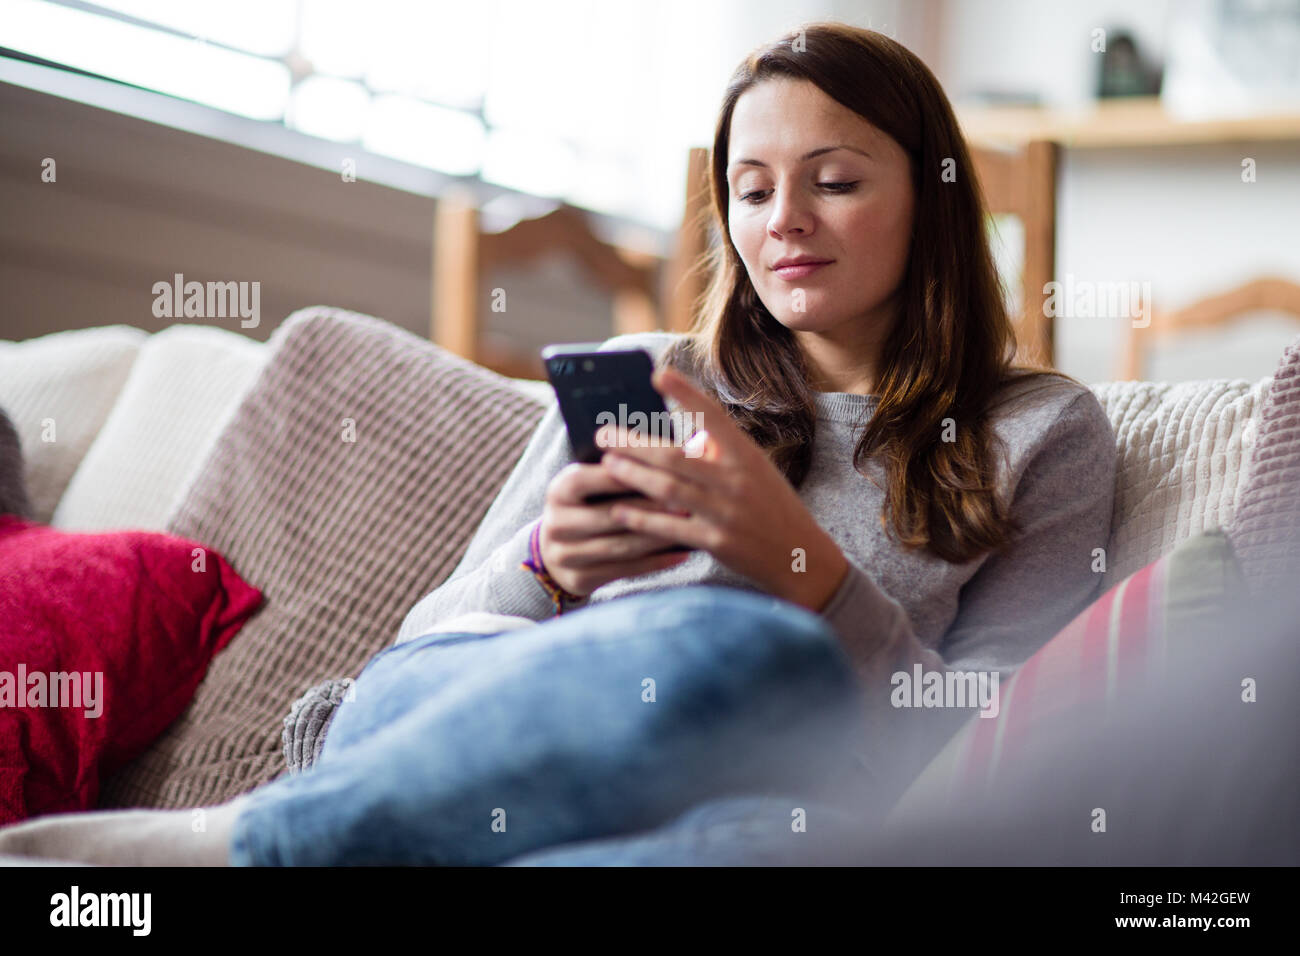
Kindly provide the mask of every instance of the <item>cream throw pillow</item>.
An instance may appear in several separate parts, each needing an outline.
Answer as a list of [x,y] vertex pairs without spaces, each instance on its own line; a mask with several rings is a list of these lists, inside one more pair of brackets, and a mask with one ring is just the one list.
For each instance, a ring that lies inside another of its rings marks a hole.
[[1171,551],[1182,541],[1215,527],[1230,525],[1244,487],[1259,416],[1271,377],[1254,382],[1242,380],[1205,380],[1176,383],[1110,382],[1091,386],[1111,421],[1118,442],[1114,514],[1106,558],[1108,579],[1118,581]]
[[177,325],[148,337],[112,410],[69,485],[52,519],[55,526],[76,532],[131,528],[161,531],[223,428],[264,365],[269,347],[237,333],[207,326]]
[[73,476],[114,405],[147,334],[141,330],[126,326],[105,327],[61,332],[19,342],[0,341],[0,406],[6,410],[18,433],[22,448],[33,520],[48,523]]

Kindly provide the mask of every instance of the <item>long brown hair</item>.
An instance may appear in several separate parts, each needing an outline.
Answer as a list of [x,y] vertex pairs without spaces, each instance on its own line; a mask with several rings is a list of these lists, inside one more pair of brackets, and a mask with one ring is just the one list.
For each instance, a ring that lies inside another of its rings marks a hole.
[[[914,228],[896,324],[884,344],[876,390],[880,404],[856,444],[853,465],[860,473],[871,456],[881,454],[887,488],[880,518],[886,533],[909,549],[925,548],[954,563],[1006,546],[1020,529],[996,494],[992,427],[988,419],[995,393],[1012,377],[1060,374],[1040,366],[1014,365],[1015,340],[985,229],[984,202],[967,149],[947,97],[925,63],[901,45],[880,33],[837,23],[813,23],[751,53],[733,73],[718,117],[711,156],[710,185],[713,218],[720,237],[704,264],[711,273],[691,330],[665,355],[668,363],[682,367],[707,388],[798,489],[809,471],[817,417],[804,357],[795,337],[763,305],[729,236],[727,164],[731,118],[739,96],[772,76],[807,80],[896,140],[909,157],[914,193]],[[942,163],[950,158],[956,181],[941,181]]]

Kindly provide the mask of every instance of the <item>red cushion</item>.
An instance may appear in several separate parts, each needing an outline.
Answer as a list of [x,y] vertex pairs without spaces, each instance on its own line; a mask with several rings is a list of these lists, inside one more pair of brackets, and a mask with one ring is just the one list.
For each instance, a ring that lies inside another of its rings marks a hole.
[[223,649],[262,602],[261,592],[244,582],[223,558],[193,541],[154,532],[68,533],[0,514],[0,824],[52,812],[92,809],[98,802],[100,780],[135,757],[187,707],[215,652]]

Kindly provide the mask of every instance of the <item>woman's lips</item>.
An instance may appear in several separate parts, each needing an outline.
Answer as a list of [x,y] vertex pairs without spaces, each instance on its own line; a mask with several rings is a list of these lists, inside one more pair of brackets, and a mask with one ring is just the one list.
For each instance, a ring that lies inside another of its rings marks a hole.
[[774,270],[779,277],[787,281],[801,279],[824,267],[831,265],[832,261],[809,263],[786,266]]

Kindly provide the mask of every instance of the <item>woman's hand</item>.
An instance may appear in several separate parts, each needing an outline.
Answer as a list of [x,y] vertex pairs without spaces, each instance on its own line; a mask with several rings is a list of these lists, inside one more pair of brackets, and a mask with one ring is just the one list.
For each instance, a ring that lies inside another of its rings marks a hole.
[[[548,485],[541,520],[539,544],[545,569],[559,585],[572,593],[585,596],[609,581],[643,574],[680,564],[690,554],[664,551],[675,543],[651,534],[630,530],[609,516],[615,501],[589,504],[584,501],[587,496],[636,490],[611,475],[602,465],[574,462],[560,470]],[[654,509],[655,504],[642,501],[645,507]]]
[[[630,444],[627,430],[606,424],[597,435],[598,444],[607,449],[600,464],[615,478],[649,497],[612,503],[610,519],[626,529],[706,550],[725,566],[752,579],[767,592],[815,611],[821,611],[842,582],[850,566],[836,542],[822,529],[783,474],[714,399],[698,390],[686,377],[667,365],[656,370],[651,384],[662,394],[673,399],[698,425],[697,435],[683,447],[637,436],[638,445]],[[804,549],[804,570],[795,570],[796,549]]]

